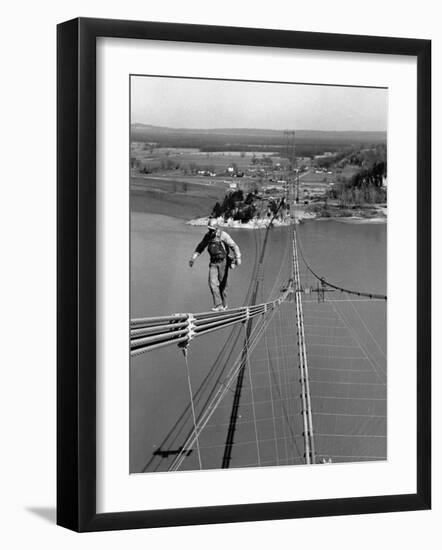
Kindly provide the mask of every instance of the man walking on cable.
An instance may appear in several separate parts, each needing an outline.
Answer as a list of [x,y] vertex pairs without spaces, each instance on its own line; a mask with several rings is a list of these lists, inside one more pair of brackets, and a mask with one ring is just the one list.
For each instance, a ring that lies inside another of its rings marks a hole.
[[208,231],[196,248],[189,262],[189,266],[192,267],[197,257],[207,248],[210,256],[209,271],[209,278],[208,280],[214,303],[213,311],[222,311],[227,309],[227,282],[229,269],[241,264],[241,253],[239,247],[232,239],[229,234],[219,228],[215,219],[210,219],[208,223]]

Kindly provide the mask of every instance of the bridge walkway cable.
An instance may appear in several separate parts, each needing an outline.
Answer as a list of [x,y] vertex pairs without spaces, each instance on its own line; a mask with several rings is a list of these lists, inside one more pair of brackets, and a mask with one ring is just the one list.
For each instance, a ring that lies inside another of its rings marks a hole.
[[240,323],[247,322],[251,319],[268,313],[276,309],[287,297],[292,290],[291,282],[288,287],[278,298],[269,302],[217,312],[189,313],[181,313],[169,316],[133,319],[131,323],[130,339],[131,357],[169,345],[180,345],[184,347],[197,337]]

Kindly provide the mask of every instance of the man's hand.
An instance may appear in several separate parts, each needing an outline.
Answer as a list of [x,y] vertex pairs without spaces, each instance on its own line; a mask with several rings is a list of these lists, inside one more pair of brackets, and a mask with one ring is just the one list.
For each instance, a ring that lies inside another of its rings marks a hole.
[[192,259],[190,259],[189,262],[189,267],[192,268],[194,264],[194,260]]
[[237,258],[235,262],[237,266],[240,266],[241,264],[241,258]]

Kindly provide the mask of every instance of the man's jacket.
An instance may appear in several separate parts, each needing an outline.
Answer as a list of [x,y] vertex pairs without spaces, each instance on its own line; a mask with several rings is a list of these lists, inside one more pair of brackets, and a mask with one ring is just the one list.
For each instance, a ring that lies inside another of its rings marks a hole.
[[[230,250],[233,251],[234,259],[237,260],[241,258],[241,254],[240,250],[238,246],[234,241],[229,234],[219,229],[215,232],[217,233],[213,237],[210,231],[206,233],[201,241],[197,246],[195,250],[194,257],[195,258],[199,255],[209,246],[209,254],[211,250],[210,244],[214,241],[218,240],[225,246],[226,250],[226,257]],[[211,254],[211,260],[213,259]]]

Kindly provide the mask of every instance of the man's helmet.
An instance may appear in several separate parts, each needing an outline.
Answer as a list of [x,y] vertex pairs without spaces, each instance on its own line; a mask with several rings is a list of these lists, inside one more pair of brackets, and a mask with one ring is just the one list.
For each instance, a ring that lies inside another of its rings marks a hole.
[[207,226],[209,229],[210,230],[216,231],[218,227],[218,223],[217,223],[216,219],[212,218],[208,220],[208,222]]

